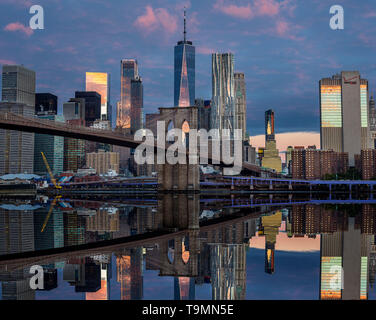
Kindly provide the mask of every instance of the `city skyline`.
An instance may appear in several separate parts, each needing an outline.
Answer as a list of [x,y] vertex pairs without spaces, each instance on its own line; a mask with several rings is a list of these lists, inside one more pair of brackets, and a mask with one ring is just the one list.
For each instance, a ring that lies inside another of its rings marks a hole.
[[[196,98],[210,98],[211,84],[210,56],[214,52],[234,52],[236,71],[245,72],[247,92],[247,130],[252,136],[263,132],[262,118],[264,110],[272,107],[280,117],[277,132],[319,131],[318,92],[317,80],[341,70],[358,70],[370,83],[370,93],[374,91],[375,76],[374,63],[371,59],[372,47],[371,39],[373,12],[369,2],[364,2],[358,9],[345,0],[346,25],[344,30],[332,31],[328,24],[330,16],[328,12],[331,3],[322,2],[312,8],[312,4],[303,7],[295,1],[279,2],[270,0],[265,2],[265,8],[260,5],[261,1],[237,1],[231,6],[229,1],[219,1],[208,3],[186,2],[190,38],[196,44]],[[118,101],[120,94],[118,62],[125,57],[136,57],[142,66],[145,89],[145,113],[153,112],[160,106],[173,106],[173,46],[181,37],[181,24],[184,6],[157,1],[151,6],[141,0],[130,13],[120,10],[124,7],[118,3],[90,5],[83,3],[74,8],[72,16],[64,5],[54,6],[41,1],[46,10],[46,30],[36,30],[6,27],[11,23],[17,22],[25,26],[29,17],[22,1],[10,6],[5,4],[9,13],[5,19],[1,34],[5,46],[0,57],[0,63],[12,63],[23,64],[37,73],[37,92],[50,92],[59,96],[59,106],[71,96],[74,91],[84,89],[85,71],[100,70],[111,74],[112,101]],[[91,16],[100,10],[104,12],[97,44],[79,41],[77,37],[84,39],[93,23]],[[77,19],[77,10],[87,10],[74,32],[69,32],[72,27],[62,22]],[[18,44],[15,38],[20,39],[28,54],[17,53]],[[303,19],[308,10],[315,13],[308,19]],[[218,32],[217,19],[223,21],[223,26]],[[170,24],[162,24],[163,13]],[[133,13],[132,18],[126,19],[119,17]],[[291,121],[290,112],[294,112],[296,121]],[[58,60],[56,67],[52,65],[51,58]],[[365,18],[360,22],[356,18],[357,14]],[[129,41],[118,41],[126,35]],[[113,43],[106,50],[104,44],[108,44]],[[337,46],[327,46],[335,41]],[[96,49],[100,44],[102,50],[86,50]],[[56,39],[62,40],[58,46]],[[24,20],[20,18],[25,11]],[[287,77],[292,81],[283,81]],[[322,31],[327,36],[321,37]],[[354,46],[358,48],[355,55]]]

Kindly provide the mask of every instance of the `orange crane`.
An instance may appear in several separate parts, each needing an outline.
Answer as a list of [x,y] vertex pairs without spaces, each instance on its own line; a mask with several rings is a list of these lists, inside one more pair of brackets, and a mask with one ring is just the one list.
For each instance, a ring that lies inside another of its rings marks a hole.
[[46,157],[44,153],[42,151],[41,154],[46,167],[50,176],[51,181],[56,189],[61,189],[62,187],[56,183],[56,179],[54,177],[49,165]]

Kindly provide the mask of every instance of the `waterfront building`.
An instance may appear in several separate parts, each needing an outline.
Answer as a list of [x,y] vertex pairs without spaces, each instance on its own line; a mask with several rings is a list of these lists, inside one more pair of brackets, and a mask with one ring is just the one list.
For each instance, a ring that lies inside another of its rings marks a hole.
[[349,165],[354,167],[355,163],[354,155],[359,154],[362,149],[368,149],[370,145],[370,137],[368,119],[368,81],[361,78],[358,71],[342,71],[341,74],[336,75],[331,78],[324,78],[319,81],[320,91],[320,134],[321,148],[324,150],[332,150],[336,152],[345,152],[349,154]]
[[187,107],[195,105],[195,48],[192,42],[186,39],[186,13],[184,10],[184,36],[183,40],[178,42],[174,49],[174,107]]
[[331,150],[318,150],[315,146],[311,146],[306,149],[301,146],[297,146],[291,152],[291,163],[292,177],[295,179],[304,179],[311,180],[324,178],[326,175],[343,174],[347,172],[349,166],[348,163],[348,154],[346,153],[335,152]]
[[57,96],[50,93],[36,93],[35,96],[35,114],[37,114],[41,112],[47,112],[50,114],[57,114],[58,110],[58,100]]
[[101,105],[100,116],[96,119],[102,119],[112,121],[112,107],[110,101],[110,74],[101,72],[86,72],[86,87],[85,91],[89,92],[94,91],[98,93],[101,97]]
[[92,168],[96,170],[97,174],[106,174],[109,170],[113,170],[119,173],[119,153],[115,152],[106,152],[103,150],[98,150],[98,152],[96,153],[90,153],[86,155],[86,166],[90,168]]
[[376,178],[376,149],[368,149],[366,150],[362,150],[360,156],[360,169],[362,174],[362,178],[365,180],[369,180],[374,179]]

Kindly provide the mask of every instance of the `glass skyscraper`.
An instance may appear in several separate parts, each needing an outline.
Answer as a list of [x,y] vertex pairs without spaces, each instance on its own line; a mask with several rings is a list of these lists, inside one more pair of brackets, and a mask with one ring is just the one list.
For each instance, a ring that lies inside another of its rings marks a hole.
[[[64,137],[42,134],[35,134],[34,149],[34,173],[41,175],[47,175],[47,169],[45,165],[42,157],[41,152],[44,152],[48,163],[54,175],[58,174],[63,172],[64,156]],[[64,117],[59,115],[49,114],[44,115],[40,114],[37,118],[54,121],[64,122]]]
[[212,100],[213,104],[211,110],[211,129],[219,129],[221,134],[222,129],[229,129],[232,133],[235,126],[234,120],[235,114],[235,94],[234,71],[234,55],[231,53],[214,53],[212,56]]
[[191,41],[186,41],[186,22],[185,11],[184,14],[184,40],[177,43],[174,50],[174,106],[182,107],[195,106],[195,48]]
[[138,65],[137,60],[133,59],[122,59],[121,62],[121,93],[120,102],[118,105],[116,126],[122,128],[126,129],[131,128],[131,107],[132,103],[131,92],[131,81],[139,78],[138,69]]

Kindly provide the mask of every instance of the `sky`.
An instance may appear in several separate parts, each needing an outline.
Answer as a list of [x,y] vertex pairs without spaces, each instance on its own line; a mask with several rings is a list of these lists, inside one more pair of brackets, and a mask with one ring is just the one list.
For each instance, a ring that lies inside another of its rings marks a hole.
[[[111,73],[111,103],[115,106],[120,96],[120,60],[126,58],[137,58],[139,65],[139,71],[144,83],[144,113],[157,113],[157,107],[173,107],[173,52],[176,42],[182,39],[183,23],[183,8],[187,6],[187,17],[188,38],[196,47],[196,97],[211,99],[211,54],[215,52],[233,52],[235,57],[235,71],[245,72],[247,93],[247,130],[252,137],[264,133],[264,111],[271,108],[275,111],[276,133],[287,133],[296,138],[301,138],[301,132],[315,133],[314,141],[318,141],[319,123],[319,100],[318,83],[321,78],[330,76],[343,70],[358,70],[369,82],[370,89],[375,91],[376,79],[376,2],[372,0],[309,0],[186,0],[39,0],[35,3],[29,0],[0,0],[0,64],[21,64],[37,72],[37,92],[51,92],[59,97],[59,106],[73,96],[75,91],[85,89],[85,71],[107,72]],[[32,30],[29,26],[29,8],[34,4],[40,4],[44,10],[44,30]],[[329,25],[331,15],[328,10],[334,3],[344,7],[344,30],[332,30]]]

